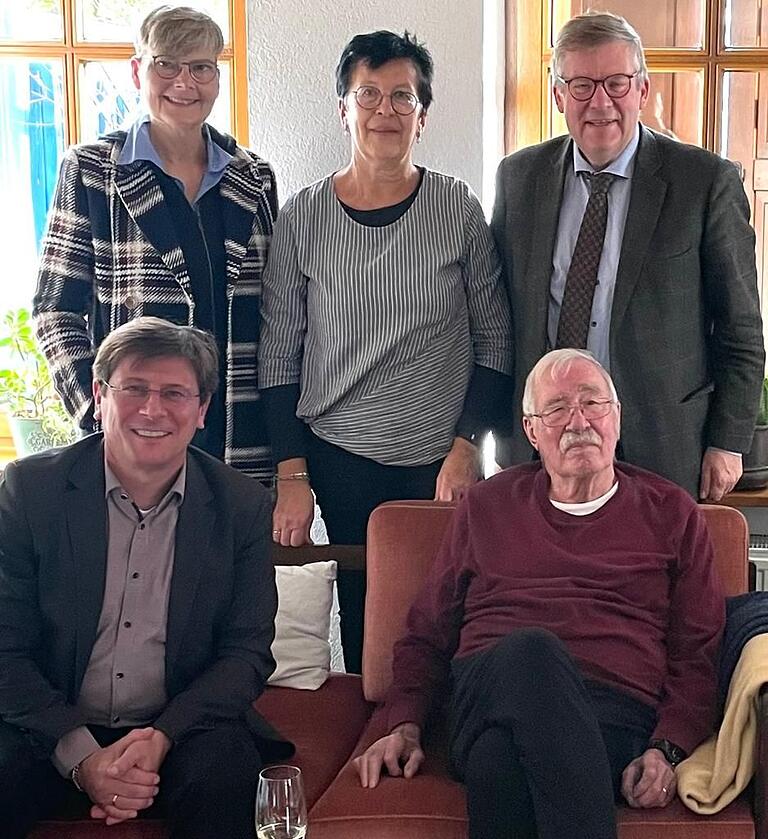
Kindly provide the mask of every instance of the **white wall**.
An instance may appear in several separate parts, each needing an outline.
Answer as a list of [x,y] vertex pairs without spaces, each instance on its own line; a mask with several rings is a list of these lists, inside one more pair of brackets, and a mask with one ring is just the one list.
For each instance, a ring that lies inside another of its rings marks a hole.
[[250,147],[271,162],[276,171],[281,201],[297,189],[343,166],[350,154],[339,124],[334,89],[334,70],[343,46],[355,34],[382,28],[401,32],[406,28],[427,44],[435,63],[434,101],[430,108],[425,135],[415,154],[416,162],[465,179],[480,196],[483,176],[483,69],[482,64],[483,0],[390,0],[386,3],[362,0],[248,0]]

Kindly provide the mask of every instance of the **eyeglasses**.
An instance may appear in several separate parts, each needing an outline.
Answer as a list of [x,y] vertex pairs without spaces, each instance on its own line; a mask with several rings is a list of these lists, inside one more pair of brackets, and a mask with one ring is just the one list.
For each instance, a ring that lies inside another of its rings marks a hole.
[[397,90],[390,94],[383,94],[381,90],[373,86],[362,86],[351,92],[358,106],[365,110],[375,110],[387,95],[390,100],[392,108],[397,114],[405,116],[414,112],[420,101],[416,95],[404,90]]
[[158,55],[152,57],[154,70],[160,78],[167,80],[175,79],[181,72],[183,67],[186,66],[192,79],[202,84],[210,83],[218,75],[218,68],[217,63],[203,60],[190,62],[181,62],[167,56]]
[[618,403],[614,400],[587,400],[571,405],[559,405],[538,413],[531,413],[527,416],[540,418],[544,425],[548,427],[561,427],[567,425],[574,411],[578,409],[586,420],[590,421],[599,419],[606,416],[610,411],[612,406]]
[[558,82],[566,85],[571,96],[578,101],[587,101],[591,99],[597,90],[598,85],[602,86],[608,96],[612,99],[620,99],[627,95],[630,89],[632,80],[639,74],[637,72],[633,74],[613,74],[602,79],[594,79],[587,77],[575,77],[568,80],[558,76]]
[[115,393],[116,397],[123,400],[144,403],[152,393],[157,393],[163,402],[174,405],[181,405],[189,400],[201,398],[202,393],[192,393],[180,388],[171,387],[155,389],[142,384],[133,384],[122,386],[115,386],[106,381],[102,381],[105,386]]

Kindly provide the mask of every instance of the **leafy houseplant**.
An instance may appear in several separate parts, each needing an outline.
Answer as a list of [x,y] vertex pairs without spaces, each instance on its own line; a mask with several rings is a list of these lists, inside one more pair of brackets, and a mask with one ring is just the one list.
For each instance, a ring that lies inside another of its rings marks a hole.
[[30,312],[24,308],[5,312],[0,323],[0,357],[8,365],[0,370],[0,403],[8,415],[11,432],[18,456],[72,442],[76,436],[73,422],[68,416],[54,388],[46,360],[38,348],[33,332]]
[[751,449],[743,458],[744,473],[736,486],[736,490],[757,489],[768,486],[768,377],[763,382],[759,406]]

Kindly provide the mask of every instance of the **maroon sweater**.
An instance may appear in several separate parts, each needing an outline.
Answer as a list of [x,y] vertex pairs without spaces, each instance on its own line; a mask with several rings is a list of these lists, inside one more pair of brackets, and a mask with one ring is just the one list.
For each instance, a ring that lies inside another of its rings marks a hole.
[[692,498],[671,482],[633,466],[617,463],[618,491],[600,510],[580,518],[556,509],[548,499],[549,477],[541,466],[533,463],[511,468],[472,488],[459,506],[425,585],[409,613],[406,636],[394,647],[394,681],[384,706],[390,728],[406,720],[422,724],[434,698],[446,690],[451,658],[467,656],[490,647],[515,628],[535,626],[549,629],[563,641],[577,661],[584,676],[619,689],[658,710],[654,738],[666,738],[689,752],[712,731],[715,719],[716,662],[724,621],[724,596],[714,568],[712,545],[701,513]]

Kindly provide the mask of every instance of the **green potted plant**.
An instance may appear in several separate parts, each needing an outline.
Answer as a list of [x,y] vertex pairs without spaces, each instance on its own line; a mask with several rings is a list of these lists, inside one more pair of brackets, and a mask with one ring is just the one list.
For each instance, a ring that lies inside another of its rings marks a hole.
[[22,456],[72,442],[76,436],[74,424],[67,414],[53,385],[47,363],[39,349],[33,332],[30,312],[25,307],[5,312],[0,323],[0,358],[6,366],[0,369],[0,403],[8,416],[9,425],[17,455]]
[[736,490],[760,489],[768,486],[768,378],[765,378],[763,384],[752,444],[750,450],[743,458],[743,474],[736,486]]

